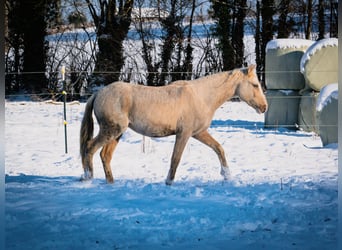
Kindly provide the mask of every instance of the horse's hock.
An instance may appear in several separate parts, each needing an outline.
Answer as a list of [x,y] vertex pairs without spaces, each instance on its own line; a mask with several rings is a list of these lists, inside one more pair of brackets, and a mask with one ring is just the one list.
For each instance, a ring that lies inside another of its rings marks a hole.
[[323,145],[337,142],[337,127],[334,118],[337,122],[337,95],[335,95],[326,102],[323,109],[318,110],[315,106],[319,105],[318,101],[321,90],[329,84],[338,82],[338,40],[335,38],[328,38],[316,42],[302,39],[276,39],[269,42],[266,48],[266,63],[265,82],[268,90],[266,95],[269,105],[268,111],[265,115],[265,127],[270,128],[284,127],[291,129],[295,129],[299,128],[306,131],[318,133],[322,140]]

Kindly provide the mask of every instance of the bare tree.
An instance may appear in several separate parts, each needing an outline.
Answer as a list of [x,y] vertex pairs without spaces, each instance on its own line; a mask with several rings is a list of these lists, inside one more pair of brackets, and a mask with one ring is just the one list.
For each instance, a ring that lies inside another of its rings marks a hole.
[[[178,44],[178,52],[181,50],[182,43],[184,40],[184,36],[182,28],[182,20],[184,17],[180,11],[181,1],[177,0],[170,0],[170,2],[166,1],[162,3],[158,2],[164,6],[158,6],[158,9],[162,8],[168,10],[168,16],[160,18],[160,22],[162,26],[165,33],[163,37],[163,42],[161,50],[161,69],[162,73],[159,78],[159,82],[158,85],[165,85],[166,83],[179,78],[176,74],[168,74],[165,72],[170,72],[170,67],[171,69],[173,63],[172,59],[172,55]],[[176,61],[179,66],[179,54],[176,57]]]
[[329,21],[330,25],[330,36],[333,37],[337,37],[338,35],[338,19],[339,21],[338,14],[338,1],[336,0],[330,0],[330,17]]
[[230,69],[243,66],[244,62],[244,44],[243,40],[244,34],[244,21],[246,16],[247,10],[247,0],[226,0],[224,1],[211,1],[212,5],[213,17],[216,22],[213,34],[218,38],[218,43],[217,45],[222,54],[223,66],[223,70],[230,70]]
[[85,0],[95,25],[98,42],[98,49],[95,68],[96,73],[93,78],[93,83],[98,84],[108,84],[119,79],[119,74],[124,62],[123,53],[123,42],[127,35],[131,22],[131,14],[134,0],[99,0],[94,3],[96,1]]
[[312,21],[313,11],[313,7],[312,0],[307,0],[306,11],[307,17],[307,21],[305,29],[305,37],[306,39],[310,39],[312,27]]
[[[145,73],[146,77],[146,81],[142,81],[139,83],[144,83],[144,82],[148,85],[154,86],[158,85],[158,79],[159,75],[158,70],[160,64],[156,57],[158,53],[157,50],[159,37],[155,29],[161,28],[156,24],[162,14],[164,13],[155,8],[145,8],[145,0],[137,0],[136,3],[136,10],[135,8],[133,23],[138,35],[141,42],[142,49],[140,53],[143,60],[146,66]],[[136,60],[136,58],[132,58],[132,61]],[[139,74],[141,72],[135,72]]]
[[192,52],[193,54],[192,38],[192,34],[193,24],[196,7],[196,0],[192,0],[191,5],[191,12],[189,20],[188,33],[186,43],[185,56],[183,68],[182,72],[187,72],[182,76],[184,77],[181,78],[190,80],[192,76],[193,65],[192,63],[193,57]]
[[279,6],[278,10],[279,14],[278,27],[278,38],[286,38],[288,37],[290,33],[290,29],[288,21],[288,15],[290,11],[290,0],[281,0]]
[[262,77],[264,76],[264,75],[260,73],[264,71],[264,66],[262,58],[261,49],[262,51],[261,44],[261,11],[260,2],[261,1],[257,0],[256,5],[256,23],[255,36],[254,34],[255,40],[255,51],[256,57],[257,73],[260,80],[264,87],[265,87],[265,84]]
[[8,36],[6,39],[9,46],[6,55],[7,56],[6,63],[6,90],[10,91],[14,90],[25,89],[31,92],[39,93],[46,88],[45,68],[46,54],[46,44],[45,39],[47,23],[45,19],[48,1],[33,0],[23,1],[13,1],[6,1],[7,16],[8,20]]
[[[180,79],[191,78],[191,74],[183,73],[192,71],[192,53],[193,49],[192,44],[192,27],[195,14],[196,4],[196,0],[189,1],[167,0],[151,2],[150,8],[145,8],[146,1],[138,0],[134,14],[134,21],[135,27],[140,39],[142,48],[141,52],[141,56],[146,66],[146,80],[148,85],[159,86],[167,84],[169,82]],[[185,14],[190,13],[190,18]],[[185,25],[187,21],[189,24]]]
[[265,66],[266,46],[269,41],[273,39],[274,33],[274,29],[273,16],[275,12],[274,0],[262,0],[261,14],[262,18],[262,23],[261,44],[261,60],[262,68],[263,70],[261,79],[262,79],[263,83],[265,79],[264,75],[266,73],[264,72],[265,68]]
[[244,44],[243,40],[244,36],[244,21],[246,16],[247,8],[247,4],[246,0],[238,0],[234,2],[237,9],[236,18],[236,20],[233,29],[233,36],[232,41],[233,39],[233,45],[235,53],[234,52],[235,58],[235,67],[242,67],[244,64]]

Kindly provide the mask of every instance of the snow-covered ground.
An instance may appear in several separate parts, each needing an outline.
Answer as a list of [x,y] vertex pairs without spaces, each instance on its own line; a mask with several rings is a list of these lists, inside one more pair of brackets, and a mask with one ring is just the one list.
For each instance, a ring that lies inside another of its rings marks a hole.
[[336,143],[323,147],[319,137],[311,133],[283,129],[271,130],[263,129],[264,116],[258,114],[244,103],[228,102],[218,109],[209,131],[223,146],[227,154],[232,176],[231,181],[223,181],[217,156],[212,150],[191,138],[184,152],[173,186],[165,186],[164,181],[168,172],[174,137],[156,139],[144,138],[130,130],[125,133],[114,155],[112,162],[113,173],[116,180],[113,185],[106,184],[99,155],[94,155],[95,179],[88,182],[79,182],[82,171],[79,153],[79,130],[85,104],[67,105],[68,135],[68,153],[64,154],[63,106],[39,102],[17,102],[5,102],[5,147],[6,181],[5,185],[6,199],[5,210],[6,249],[321,249],[337,249],[338,196],[337,191],[338,168],[337,164],[338,152]]

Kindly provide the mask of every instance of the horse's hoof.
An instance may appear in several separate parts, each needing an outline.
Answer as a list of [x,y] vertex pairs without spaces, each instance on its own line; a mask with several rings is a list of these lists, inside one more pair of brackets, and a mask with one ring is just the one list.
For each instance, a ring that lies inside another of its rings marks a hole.
[[90,180],[91,179],[87,179],[81,176],[82,177],[78,180],[81,182],[85,182]]
[[114,179],[108,179],[106,180],[107,184],[114,184]]
[[173,184],[173,180],[167,179],[166,178],[165,184],[169,186],[171,186]]
[[224,178],[224,180],[229,180],[231,179],[231,175],[229,167],[221,167],[221,171],[220,173]]
[[81,175],[80,180],[81,182],[90,181],[92,178],[86,175]]

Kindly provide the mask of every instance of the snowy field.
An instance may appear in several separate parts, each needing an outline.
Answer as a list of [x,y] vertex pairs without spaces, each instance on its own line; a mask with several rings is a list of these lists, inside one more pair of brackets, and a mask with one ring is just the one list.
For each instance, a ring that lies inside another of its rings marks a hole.
[[68,135],[68,154],[64,152],[63,106],[40,102],[7,102],[5,104],[6,179],[5,188],[6,196],[5,213],[6,249],[320,249],[337,249],[338,200],[337,187],[338,170],[337,161],[338,156],[337,143],[323,147],[319,137],[310,133],[283,129],[273,130],[263,130],[264,116],[258,114],[244,103],[228,102],[218,109],[209,132],[224,146],[233,178],[229,181],[223,181],[217,156],[212,150],[191,138],[183,154],[173,187],[164,185],[169,166],[174,137],[156,139],[144,138],[130,130],[125,133],[113,157],[112,166],[115,181],[113,185],[106,184],[99,154],[94,156],[95,170],[95,179],[88,182],[79,182],[82,171],[79,153],[79,130],[85,104],[67,105]]

